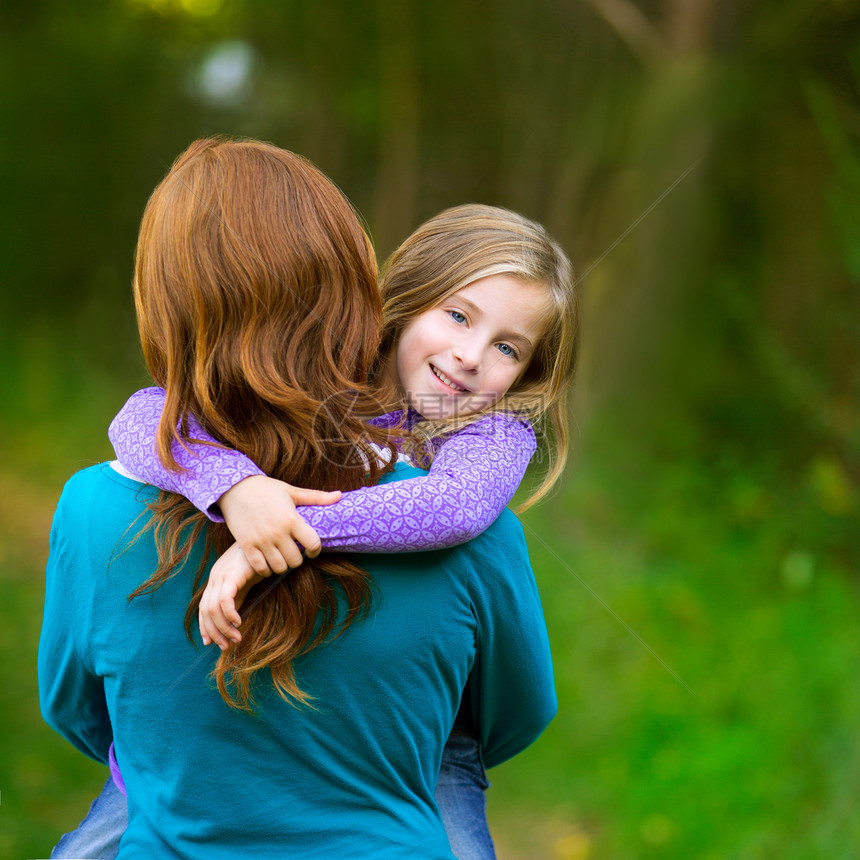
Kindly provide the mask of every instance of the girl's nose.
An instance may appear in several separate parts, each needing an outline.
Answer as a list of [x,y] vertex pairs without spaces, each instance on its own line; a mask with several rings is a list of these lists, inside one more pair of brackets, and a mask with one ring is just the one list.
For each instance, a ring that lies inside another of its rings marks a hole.
[[452,351],[455,358],[465,371],[475,371],[479,369],[481,361],[482,349],[480,344],[470,339],[466,338],[457,343]]

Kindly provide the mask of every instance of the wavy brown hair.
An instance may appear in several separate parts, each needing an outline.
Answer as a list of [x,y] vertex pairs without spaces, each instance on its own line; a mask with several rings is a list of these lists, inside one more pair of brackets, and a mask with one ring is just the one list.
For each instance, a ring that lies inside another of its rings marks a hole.
[[[390,445],[386,434],[360,418],[379,409],[366,381],[379,344],[381,306],[374,253],[353,209],[340,190],[306,159],[272,145],[249,140],[204,139],[194,142],[177,160],[151,196],[143,215],[136,255],[134,293],[143,352],[152,377],[167,393],[156,442],[158,455],[168,468],[178,469],[174,446],[190,444],[187,417],[193,414],[220,444],[244,452],[270,475],[294,485],[328,490],[356,488],[378,479],[381,467],[369,443]],[[253,704],[253,677],[267,669],[279,694],[290,702],[306,702],[309,696],[298,686],[293,668],[295,658],[342,631],[370,606],[369,576],[344,555],[326,554],[252,589],[245,601],[241,642],[221,654],[214,672],[220,692],[229,705],[250,710]],[[155,590],[182,567],[192,543],[205,534],[206,547],[186,615],[188,637],[202,591],[200,583],[214,552],[223,552],[233,540],[224,524],[212,524],[183,497],[163,492],[150,507],[159,561],[157,570],[130,598]]]

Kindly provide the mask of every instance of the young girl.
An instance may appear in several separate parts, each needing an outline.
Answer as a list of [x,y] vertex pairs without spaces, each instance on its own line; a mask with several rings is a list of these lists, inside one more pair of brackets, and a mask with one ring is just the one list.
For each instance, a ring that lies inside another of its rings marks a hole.
[[[380,278],[384,307],[382,347],[376,373],[380,382],[393,382],[401,396],[401,408],[371,422],[380,427],[402,428],[401,455],[430,466],[426,477],[350,491],[295,509],[308,492],[269,478],[243,454],[222,448],[189,417],[189,436],[209,444],[173,448],[180,470],[164,468],[153,447],[163,405],[161,389],[147,389],[133,396],[111,425],[110,437],[121,463],[144,480],[187,497],[213,520],[225,519],[237,543],[212,569],[198,615],[204,643],[217,642],[222,649],[241,639],[239,608],[249,587],[264,576],[302,564],[302,545],[309,556],[323,549],[362,552],[414,551],[447,547],[469,540],[484,531],[511,500],[537,446],[532,424],[540,428],[548,465],[542,482],[521,509],[547,494],[563,469],[568,437],[566,401],[575,366],[578,320],[571,270],[566,256],[540,226],[513,212],[489,206],[468,205],[446,210],[418,228],[387,261]],[[461,711],[443,761],[437,796],[454,852],[461,859],[494,857],[485,818],[483,769],[469,714]]]

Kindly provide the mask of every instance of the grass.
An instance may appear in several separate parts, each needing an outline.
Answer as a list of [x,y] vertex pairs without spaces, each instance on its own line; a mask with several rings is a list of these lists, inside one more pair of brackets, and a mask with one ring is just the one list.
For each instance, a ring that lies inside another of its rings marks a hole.
[[647,495],[615,469],[599,463],[571,479],[565,496],[526,520],[554,650],[560,705],[559,716],[533,750],[491,775],[494,826],[512,857],[599,858],[851,858],[860,830],[851,814],[860,776],[856,736],[860,699],[855,680],[860,664],[858,583],[828,544],[796,546],[797,531],[786,527],[794,518],[827,520],[807,492],[760,509],[725,501],[732,493],[685,461],[649,483]]

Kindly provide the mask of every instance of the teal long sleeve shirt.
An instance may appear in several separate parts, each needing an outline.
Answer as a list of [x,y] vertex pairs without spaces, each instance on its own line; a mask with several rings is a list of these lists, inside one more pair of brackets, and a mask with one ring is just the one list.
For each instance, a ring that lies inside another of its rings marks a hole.
[[[555,715],[556,703],[546,629],[521,527],[508,510],[480,537],[457,548],[405,555],[366,555],[359,558],[374,582],[371,614],[295,663],[299,685],[313,696],[313,708],[291,706],[266,686],[253,716],[227,707],[209,676],[220,652],[186,636],[183,620],[201,547],[191,547],[186,567],[154,593],[128,601],[127,596],[155,570],[156,554],[150,531],[133,540],[146,518],[145,502],[155,492],[101,464],[74,475],[64,489],[53,523],[39,661],[40,699],[45,720],[85,754],[105,763],[112,739],[128,793],[129,824],[121,844],[119,859],[273,857],[330,858],[452,858],[433,795],[443,748],[466,686],[487,765],[497,765],[531,744]],[[389,480],[422,473],[403,466]]]

